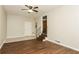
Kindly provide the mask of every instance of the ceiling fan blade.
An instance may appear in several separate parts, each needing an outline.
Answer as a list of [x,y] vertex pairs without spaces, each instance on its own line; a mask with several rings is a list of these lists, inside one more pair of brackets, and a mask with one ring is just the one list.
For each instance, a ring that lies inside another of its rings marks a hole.
[[34,7],[34,9],[37,9],[39,7]]
[[27,7],[28,7],[28,5],[24,5]]
[[39,12],[37,10],[33,10],[35,12]]
[[34,8],[33,7],[28,5],[24,5],[30,9]]
[[23,10],[29,10],[27,9],[20,9]]

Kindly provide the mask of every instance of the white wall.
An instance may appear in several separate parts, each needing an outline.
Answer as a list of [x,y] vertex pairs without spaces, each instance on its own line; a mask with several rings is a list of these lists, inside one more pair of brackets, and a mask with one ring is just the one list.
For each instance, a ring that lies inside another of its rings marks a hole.
[[27,18],[26,16],[21,15],[17,15],[13,14],[15,15],[9,14],[8,13],[7,20],[7,38],[13,38],[27,36],[31,36],[32,34],[32,19],[31,18]]
[[6,39],[6,34],[7,30],[6,32],[7,28],[7,22],[6,18],[7,20],[6,15],[4,8],[1,6],[0,7],[0,48],[1,48]]
[[55,40],[59,41],[63,44],[71,47],[79,50],[79,44],[78,46],[79,42],[79,6],[62,6],[58,8],[56,8],[50,12],[48,14],[48,20],[47,18],[48,22],[48,40],[55,41]]
[[34,27],[34,19],[32,18],[26,18],[24,22],[24,36],[33,36],[34,32],[33,34],[35,28]]

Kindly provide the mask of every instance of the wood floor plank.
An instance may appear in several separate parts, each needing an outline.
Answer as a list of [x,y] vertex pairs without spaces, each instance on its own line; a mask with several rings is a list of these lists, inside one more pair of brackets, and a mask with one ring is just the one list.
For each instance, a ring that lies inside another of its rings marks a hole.
[[28,40],[24,41],[17,42],[9,43],[5,43],[2,48],[1,50],[1,54],[79,54],[79,52],[65,47],[61,46],[51,42],[47,41],[41,42],[42,41],[32,40]]
[[1,48],[0,50],[0,55],[1,53]]

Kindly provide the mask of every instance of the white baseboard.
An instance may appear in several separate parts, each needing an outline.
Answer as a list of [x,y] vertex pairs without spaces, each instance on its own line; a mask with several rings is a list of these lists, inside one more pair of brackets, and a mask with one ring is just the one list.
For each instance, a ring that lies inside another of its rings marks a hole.
[[69,48],[76,51],[79,51],[79,49],[69,46],[65,44],[59,43],[55,41],[51,40],[48,39],[48,41],[52,42],[65,47]]
[[0,46],[0,50],[6,41],[5,39]]
[[33,39],[36,37],[34,36],[26,36],[22,37],[17,37],[7,38],[6,42],[4,43],[8,43],[20,41]]
[[13,38],[24,37],[23,35],[21,36],[7,36],[7,38]]
[[28,36],[28,37],[32,36],[36,36],[34,35],[22,35],[18,36],[7,36],[7,38],[14,38],[23,37]]

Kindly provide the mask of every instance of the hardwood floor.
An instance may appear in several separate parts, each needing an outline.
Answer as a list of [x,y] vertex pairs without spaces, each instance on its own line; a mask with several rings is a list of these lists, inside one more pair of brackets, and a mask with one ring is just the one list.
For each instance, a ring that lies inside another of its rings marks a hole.
[[1,54],[78,54],[79,52],[77,51],[75,51],[71,49],[61,46],[51,42],[47,41],[41,42],[42,41],[32,40],[28,40],[24,41],[17,42],[9,43],[5,43],[3,46],[1,50]]
[[1,53],[1,48],[0,50],[0,55]]

